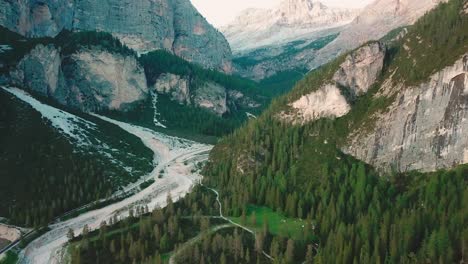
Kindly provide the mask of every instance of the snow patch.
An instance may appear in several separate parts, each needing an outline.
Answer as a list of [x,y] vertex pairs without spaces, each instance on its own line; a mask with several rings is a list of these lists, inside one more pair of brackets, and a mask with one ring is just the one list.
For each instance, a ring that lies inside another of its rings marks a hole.
[[11,50],[14,49],[9,45],[0,45],[0,54]]
[[153,122],[155,126],[164,127],[162,128],[167,128],[166,126],[161,123],[158,119],[160,116],[160,114],[157,109],[157,94],[155,91],[151,91],[150,93],[152,100],[152,104],[154,111]]
[[28,104],[41,114],[44,119],[48,120],[53,127],[62,134],[75,146],[75,150],[84,153],[94,154],[98,153],[109,160],[114,164],[124,169],[128,167],[122,158],[123,155],[117,150],[113,148],[104,142],[100,138],[102,134],[96,124],[67,112],[42,103],[34,98],[29,94],[21,89],[10,87],[0,87],[3,89]]

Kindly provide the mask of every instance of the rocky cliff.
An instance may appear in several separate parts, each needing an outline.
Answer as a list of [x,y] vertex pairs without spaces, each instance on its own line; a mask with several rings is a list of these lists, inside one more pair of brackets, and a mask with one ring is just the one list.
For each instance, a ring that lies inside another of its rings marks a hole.
[[393,168],[399,171],[419,170],[424,171],[432,171],[443,168],[449,168],[459,164],[468,163],[468,53],[452,65],[432,75],[428,81],[413,87],[407,87],[391,80],[386,81],[379,96],[390,96],[393,92],[395,97],[394,103],[384,112],[377,114],[375,127],[371,132],[359,130],[350,135],[348,145],[343,149],[348,153],[377,167],[386,169]]
[[145,75],[143,70],[134,57],[105,51],[98,49],[83,49],[69,56],[62,56],[59,49],[51,44],[46,46],[39,44],[20,61],[17,67],[11,74],[11,81],[16,85],[30,89],[44,96],[53,98],[62,104],[85,111],[112,110],[124,110],[133,103],[146,99],[148,94]]
[[322,49],[316,54],[314,59],[309,63],[308,67],[312,69],[316,68],[334,59],[337,55],[359,46],[370,40],[378,40],[386,35],[387,33],[396,28],[413,24],[419,18],[442,2],[446,2],[447,0],[378,0],[365,7],[361,12],[338,37],[337,39]]
[[183,105],[195,106],[203,108],[219,116],[223,115],[230,112],[235,111],[240,107],[247,109],[254,109],[260,107],[260,104],[251,98],[245,95],[240,91],[228,89],[212,81],[205,81],[201,83],[192,81],[190,77],[169,73],[162,73],[156,80],[154,85],[149,89],[153,89],[160,94],[168,95],[171,100]]
[[347,55],[343,62],[339,65],[338,69],[330,80],[310,93],[303,95],[297,100],[289,104],[290,109],[279,114],[280,118],[296,124],[302,124],[322,118],[334,118],[346,115],[351,109],[351,104],[357,97],[365,94],[376,81],[381,74],[383,69],[386,52],[384,45],[378,42],[374,42],[361,47]]
[[28,37],[55,36],[64,29],[75,31],[95,30],[108,32],[119,38],[126,45],[139,52],[145,52],[157,49],[166,49],[189,61],[197,63],[209,68],[219,69],[227,72],[231,72],[231,52],[229,46],[223,35],[211,26],[197,11],[188,0],[163,0],[159,1],[145,0],[125,0],[121,1],[109,0],[66,0],[62,1],[48,0],[22,0],[16,1],[0,0],[0,25]]

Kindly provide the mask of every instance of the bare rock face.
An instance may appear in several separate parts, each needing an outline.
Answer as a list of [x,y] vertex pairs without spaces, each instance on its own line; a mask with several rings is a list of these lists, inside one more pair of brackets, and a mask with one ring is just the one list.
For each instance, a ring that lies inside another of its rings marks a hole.
[[301,124],[322,118],[334,118],[343,116],[349,112],[351,108],[346,99],[341,93],[341,91],[334,85],[326,85],[307,95],[302,96],[301,98],[290,105],[295,111],[295,115],[287,115],[283,113],[283,118],[291,120],[295,123],[301,123]]
[[28,87],[34,91],[44,96],[53,95],[61,84],[59,82],[63,81],[63,76],[61,70],[61,57],[59,51],[52,45],[45,46],[43,45],[37,45],[26,57],[22,59],[18,65],[16,70],[11,73],[12,81],[16,84],[23,87]]
[[194,92],[193,103],[199,107],[204,108],[217,114],[220,116],[228,111],[227,100],[227,94],[225,88],[215,83],[208,82],[201,86],[197,88]]
[[59,50],[53,45],[44,46],[39,44],[27,55],[22,59],[15,70],[11,74],[12,82],[22,87],[26,87],[44,96],[52,98],[64,105],[86,111],[109,110],[124,110],[132,104],[148,97],[148,90],[143,70],[134,57],[111,53],[97,49],[81,50],[66,58],[62,57]]
[[364,46],[346,57],[345,61],[340,65],[340,69],[334,74],[333,80],[339,85],[343,87],[349,88],[354,96],[360,96],[366,93],[375,82],[377,78],[382,71],[385,57],[385,48],[383,44],[377,42]]
[[[290,122],[302,124],[322,118],[334,118],[346,115],[351,109],[349,102],[359,96],[366,94],[371,86],[374,84],[382,72],[386,49],[382,43],[374,42],[363,46],[350,53],[334,74],[331,82],[324,85],[311,93],[304,95],[298,100],[290,104],[291,112],[288,113],[284,112],[280,114],[281,118]],[[342,92],[347,89],[346,94],[350,94],[353,98],[346,98]]]
[[221,33],[212,27],[198,12],[192,5],[189,0],[63,0],[20,0],[16,1],[0,0],[0,25],[28,37],[54,37],[64,29],[75,31],[103,31],[111,33],[131,48],[139,52],[146,52],[159,49],[165,49],[191,62],[197,63],[205,67],[231,72],[231,51],[229,45]]
[[144,71],[133,56],[126,56],[118,54],[114,54],[100,50],[83,50],[72,55],[69,62],[63,68],[67,80],[68,104],[87,110],[101,110],[100,108],[112,110],[124,110],[128,105],[146,98],[148,94],[148,90]]
[[[455,165],[468,163],[468,138],[466,132],[468,128],[468,53],[452,65],[435,74],[426,82],[415,87],[392,87],[388,89],[399,91],[395,101],[386,112],[378,115],[375,127],[371,132],[361,131],[356,131],[350,136],[349,141],[344,151],[379,168],[392,168],[402,171],[418,170],[425,171],[432,171],[444,168],[450,168]],[[387,82],[391,85],[394,82]]]
[[163,73],[156,81],[154,88],[158,93],[165,94],[169,94],[172,100],[176,101],[181,104],[190,104],[190,84],[188,79],[184,77],[178,75],[167,73]]

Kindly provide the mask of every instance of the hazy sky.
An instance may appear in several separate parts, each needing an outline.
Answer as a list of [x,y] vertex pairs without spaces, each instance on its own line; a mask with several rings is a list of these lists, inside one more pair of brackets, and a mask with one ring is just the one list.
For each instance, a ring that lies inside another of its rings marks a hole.
[[[191,0],[194,5],[199,11],[203,15],[206,17],[209,22],[216,26],[221,26],[227,24],[235,18],[239,12],[247,8],[253,7],[262,8],[270,8],[279,4],[282,0]],[[330,6],[345,7],[363,7],[373,0],[322,0],[323,3]]]

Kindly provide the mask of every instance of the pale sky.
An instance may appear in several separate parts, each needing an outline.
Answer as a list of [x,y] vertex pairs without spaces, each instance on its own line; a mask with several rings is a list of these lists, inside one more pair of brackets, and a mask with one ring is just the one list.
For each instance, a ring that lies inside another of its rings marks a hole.
[[[233,20],[239,12],[247,8],[255,7],[256,8],[271,8],[279,4],[282,0],[191,0],[193,4],[204,17],[206,17],[209,22],[217,27],[225,25]],[[337,7],[352,7],[356,8],[363,7],[371,2],[373,0],[321,0],[325,5]]]

